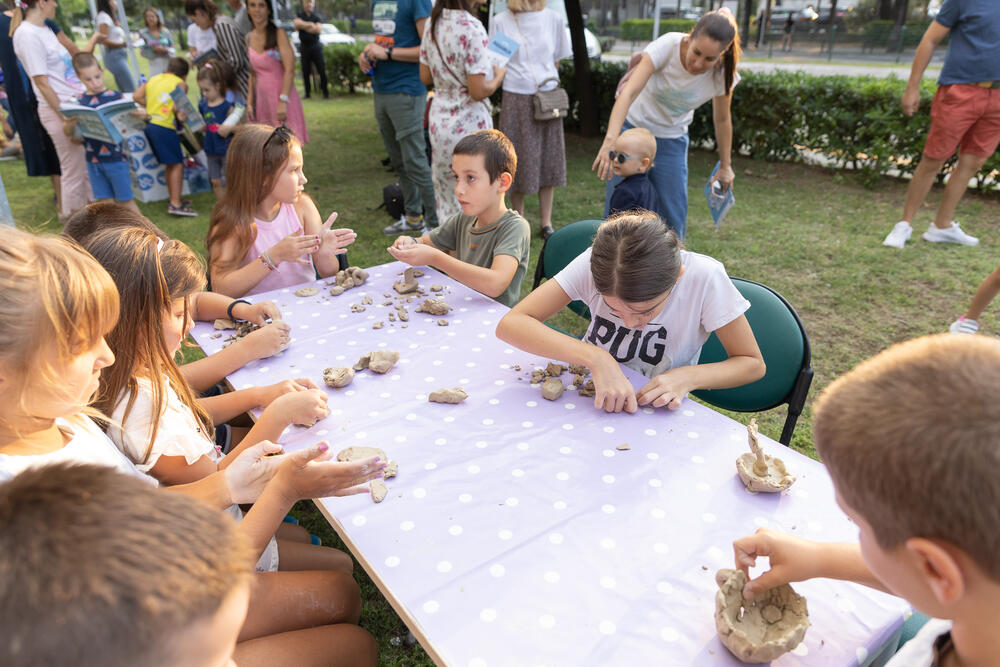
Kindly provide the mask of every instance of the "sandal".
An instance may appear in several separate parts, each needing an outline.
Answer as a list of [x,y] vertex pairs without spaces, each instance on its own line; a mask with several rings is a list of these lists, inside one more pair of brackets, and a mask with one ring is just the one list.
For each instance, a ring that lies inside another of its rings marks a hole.
[[541,227],[540,233],[542,240],[547,240],[554,232],[554,228],[550,225],[546,225]]
[[168,214],[176,216],[190,217],[194,217],[199,214],[187,204],[182,203],[182,206],[175,206],[172,204],[168,204]]

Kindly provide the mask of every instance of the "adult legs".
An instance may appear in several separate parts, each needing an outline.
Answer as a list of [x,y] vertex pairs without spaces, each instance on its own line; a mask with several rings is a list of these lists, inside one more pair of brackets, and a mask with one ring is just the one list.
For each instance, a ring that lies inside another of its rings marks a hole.
[[913,219],[925,199],[939,172],[945,161],[944,159],[934,159],[923,155],[915,170],[908,187],[901,220],[912,224]]
[[104,63],[106,68],[111,71],[115,79],[116,85],[120,92],[127,93],[131,93],[135,91],[135,85],[131,71],[128,65],[126,48],[122,47],[117,49],[106,49],[104,57]]
[[304,98],[307,99],[311,97],[311,78],[312,62],[311,49],[301,49],[301,68],[304,87]]
[[959,152],[958,163],[949,178],[934,221],[935,226],[943,229],[951,226],[956,207],[968,187],[969,182],[982,167],[988,157]]
[[552,219],[554,192],[554,186],[540,187],[538,195],[540,209],[541,227],[544,230],[552,227]]
[[980,284],[967,312],[965,316],[970,319],[974,320],[978,320],[986,308],[997,295],[1000,291],[1000,267],[998,267]]
[[436,121],[436,125],[440,130],[429,135],[432,151],[432,180],[433,184],[437,217],[438,221],[446,221],[460,211],[455,192],[455,179],[451,169],[451,159],[453,151],[459,137],[454,136],[448,129],[443,119],[439,118],[434,119],[434,107],[432,104],[431,113],[432,119]]
[[658,198],[657,212],[677,234],[681,241],[685,239],[688,208],[687,180],[688,176],[687,155],[689,142],[687,134],[676,138],[656,138],[657,152],[653,167],[649,171],[649,178],[656,190]]
[[59,158],[61,177],[60,215],[64,217],[81,208],[92,198],[92,194],[86,168],[85,152],[82,144],[75,144],[65,134],[62,129],[62,123],[57,113],[51,110],[45,102],[38,105],[39,119],[52,140]]
[[390,94],[376,94],[375,108],[380,130],[391,161],[399,176],[407,215],[415,218],[423,214],[426,227],[434,227],[438,225],[430,166],[426,158],[423,128],[423,118],[426,105],[426,95]]
[[324,99],[328,98],[328,83],[322,47],[318,45],[311,49],[311,57],[319,75],[321,91]]

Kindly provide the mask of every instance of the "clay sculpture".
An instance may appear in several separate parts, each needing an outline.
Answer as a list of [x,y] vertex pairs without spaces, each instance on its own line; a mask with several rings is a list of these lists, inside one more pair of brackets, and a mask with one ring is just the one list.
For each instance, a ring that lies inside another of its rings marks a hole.
[[737,471],[747,490],[753,493],[761,492],[772,493],[782,491],[790,487],[796,478],[788,472],[783,461],[775,457],[765,455],[759,445],[757,424],[755,419],[751,419],[748,428],[748,440],[751,452],[742,454],[736,461]]
[[439,389],[430,393],[428,400],[432,402],[455,404],[461,403],[469,396],[461,387],[455,387],[450,389]]
[[332,367],[324,369],[323,378],[326,385],[335,388],[340,388],[348,385],[353,381],[355,373],[353,369],[348,367]]
[[353,367],[355,371],[367,369],[377,373],[383,374],[389,371],[396,363],[399,359],[400,355],[399,351],[377,350],[363,355]]
[[552,401],[556,400],[565,392],[565,387],[561,380],[555,377],[549,377],[542,384],[541,392],[543,398]]
[[294,291],[294,295],[301,297],[307,297],[314,296],[319,292],[318,288],[314,287],[304,287]]
[[720,641],[735,656],[742,661],[752,663],[765,663],[776,659],[801,643],[810,624],[806,600],[786,584],[775,587],[749,601],[743,598],[743,589],[748,580],[745,573],[739,570],[721,569],[716,575],[717,586],[715,622]]
[[433,315],[438,316],[447,314],[452,309],[443,299],[437,298],[429,298],[424,300],[422,304],[416,308],[416,312],[424,312]]
[[404,271],[402,279],[394,283],[393,286],[394,290],[400,294],[406,294],[414,292],[418,289],[418,284],[416,279],[417,275],[417,269],[409,268]]
[[366,281],[369,275],[368,272],[358,267],[349,267],[338,272],[335,277],[335,284],[345,290],[361,285]]

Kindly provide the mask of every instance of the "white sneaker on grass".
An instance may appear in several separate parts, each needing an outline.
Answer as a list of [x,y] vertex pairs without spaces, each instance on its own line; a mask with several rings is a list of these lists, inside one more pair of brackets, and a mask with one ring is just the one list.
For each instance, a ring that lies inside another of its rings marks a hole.
[[962,231],[958,222],[952,221],[951,226],[943,229],[937,227],[932,223],[927,230],[921,237],[928,242],[940,242],[953,243],[970,246],[976,246],[979,242],[978,238],[969,235]]
[[892,247],[902,249],[911,236],[913,230],[909,222],[901,221],[896,223],[891,231],[887,236],[883,242],[884,246]]
[[951,324],[949,328],[950,333],[955,334],[976,334],[979,329],[978,322],[975,320],[969,319],[963,316]]
[[394,223],[382,229],[384,234],[392,236],[395,235],[419,233],[423,228],[423,219],[422,217],[414,223],[411,223],[404,214]]

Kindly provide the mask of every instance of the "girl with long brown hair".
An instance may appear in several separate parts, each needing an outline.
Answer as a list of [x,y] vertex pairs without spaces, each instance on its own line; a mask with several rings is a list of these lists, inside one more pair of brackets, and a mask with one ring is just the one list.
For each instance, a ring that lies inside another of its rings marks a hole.
[[[736,387],[755,381],[764,376],[765,366],[755,338],[744,313],[750,305],[730,281],[722,264],[712,258],[685,250],[674,232],[652,211],[631,211],[610,217],[598,229],[593,246],[519,302],[498,324],[496,336],[527,352],[589,367],[593,375],[596,408],[611,412],[635,412],[639,406],[678,408],[691,390]],[[543,323],[573,300],[583,301],[591,310],[591,323],[582,341],[559,332]],[[698,365],[701,347],[714,331],[728,354],[727,361]],[[637,392],[618,364],[643,374],[650,381]]]
[[350,229],[330,229],[338,216],[333,212],[324,223],[313,200],[304,193],[305,179],[301,146],[293,133],[285,126],[274,128],[259,124],[248,124],[238,129],[229,147],[226,160],[227,185],[224,196],[214,208],[206,241],[209,257],[209,273],[213,291],[235,297],[258,293],[307,282],[336,273],[340,267],[336,255],[344,253],[357,235]]
[[614,187],[623,179],[613,175],[611,158],[616,139],[622,131],[635,127],[648,129],[657,138],[656,163],[648,173],[657,191],[659,202],[656,211],[683,241],[685,236],[688,205],[687,192],[688,127],[693,120],[694,110],[712,99],[715,136],[721,164],[714,178],[727,190],[732,187],[735,176],[731,163],[732,131],[731,103],[733,87],[740,81],[736,68],[741,52],[736,20],[726,7],[703,15],[689,33],[666,33],[648,45],[636,64],[636,54],[611,113],[605,138],[592,167],[601,179],[608,179],[605,202],[605,217],[610,213],[610,200]]

